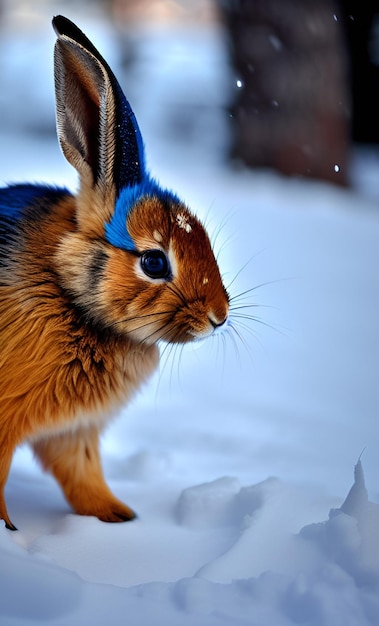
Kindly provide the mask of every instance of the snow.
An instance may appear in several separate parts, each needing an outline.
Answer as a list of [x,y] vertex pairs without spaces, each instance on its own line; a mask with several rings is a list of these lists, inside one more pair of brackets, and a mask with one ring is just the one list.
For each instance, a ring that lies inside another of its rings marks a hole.
[[[224,275],[232,296],[257,287],[235,303],[255,305],[245,311],[258,321],[234,319],[241,339],[230,330],[184,350],[163,349],[160,371],[138,397],[107,430],[103,442],[104,469],[111,488],[140,515],[134,523],[109,525],[71,513],[54,480],[40,471],[26,445],[16,452],[6,491],[8,509],[19,530],[13,533],[0,527],[0,626],[115,624],[125,620],[129,624],[290,626],[373,626],[379,623],[379,508],[378,467],[379,421],[378,353],[379,264],[378,157],[374,152],[358,154],[352,171],[353,189],[338,189],[327,184],[283,178],[273,172],[230,169],[221,156],[227,139],[221,99],[214,96],[228,78],[219,35],[187,31],[169,46],[164,32],[147,36],[148,42],[123,84],[140,74],[132,103],[144,134],[152,172],[166,185],[172,186],[209,225]],[[76,186],[76,175],[62,159],[54,137],[42,132],[29,109],[27,130],[17,122],[26,100],[19,102],[1,126],[1,180],[42,180]],[[51,69],[50,59],[43,53],[44,75],[34,54],[32,60],[38,96],[50,97],[44,81]],[[183,70],[172,52],[175,48],[186,58]],[[12,102],[12,80],[1,99]],[[213,95],[210,105],[202,86]],[[24,52],[13,43],[13,55]],[[170,113],[174,112],[174,128],[170,126]],[[186,74],[190,56],[193,68]],[[13,68],[22,62],[13,57]]]

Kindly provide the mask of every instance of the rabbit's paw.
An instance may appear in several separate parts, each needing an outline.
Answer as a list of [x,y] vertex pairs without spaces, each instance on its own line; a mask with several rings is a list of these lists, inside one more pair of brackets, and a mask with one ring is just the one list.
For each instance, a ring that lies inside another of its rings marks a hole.
[[14,531],[18,529],[14,526],[9,517],[5,503],[4,497],[0,495],[0,520],[3,520],[5,523],[5,527],[10,530]]
[[96,514],[98,518],[102,521],[112,523],[117,523],[131,521],[137,517],[136,513],[130,508],[126,505],[116,499],[110,502],[104,503],[104,507],[102,507],[101,511]]
[[108,489],[106,493],[101,494],[99,493],[89,496],[88,491],[86,495],[82,494],[81,498],[76,500],[72,497],[69,500],[75,511],[77,513],[81,515],[94,516],[102,521],[110,523],[117,523],[130,521],[136,518],[134,511],[125,504],[113,496],[113,495]]

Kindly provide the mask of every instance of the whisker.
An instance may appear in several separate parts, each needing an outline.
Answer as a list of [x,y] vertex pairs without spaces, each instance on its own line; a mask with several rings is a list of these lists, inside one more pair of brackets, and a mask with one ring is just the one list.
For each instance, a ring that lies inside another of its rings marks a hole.
[[230,336],[235,336],[242,345],[253,366],[255,367],[255,363],[252,350],[249,344],[246,340],[244,335],[240,332],[238,327],[243,328],[243,330],[248,332],[262,348],[262,344],[257,334],[252,328],[248,327],[244,328],[244,324],[238,323],[232,323],[229,327],[232,332]]
[[230,281],[226,287],[226,290],[229,292],[231,286],[232,286],[239,276],[246,268],[252,261],[254,258],[254,256],[252,256],[240,269],[235,275],[231,281]]
[[126,323],[124,322],[134,321],[147,318],[152,317],[160,316],[169,314],[172,312],[169,310],[165,311],[164,311],[148,313],[140,315],[131,316],[127,316],[113,322],[114,325],[121,324]]
[[[221,360],[221,376],[223,382],[225,375],[225,365],[226,361],[225,357],[226,351],[226,333],[217,333],[212,336],[213,341],[217,341],[217,350],[216,359],[218,364]],[[220,358],[220,351],[221,353],[221,359]],[[221,350],[222,347],[222,352]]]
[[186,306],[187,302],[181,290],[171,284],[167,284],[167,286],[168,290],[169,290],[180,299],[183,305]]
[[167,357],[166,352],[169,352],[169,354],[176,344],[171,344],[167,342],[167,343],[164,344],[162,349],[160,349],[160,357],[162,360],[165,356],[165,360],[167,360]]
[[238,304],[236,307],[235,305],[229,308],[230,312],[241,310],[256,308],[266,308],[271,309],[275,308],[274,306],[256,303],[247,302],[246,304]]
[[210,229],[212,221],[213,220],[215,219],[215,215],[210,212],[213,210],[214,203],[214,199],[210,204],[204,216],[201,220],[202,224],[206,231],[206,232],[210,232]]
[[241,354],[237,343],[236,338],[244,345],[245,349],[247,349],[245,341],[242,337],[238,331],[234,326],[234,325],[231,324],[227,326],[228,336],[229,337],[232,343],[234,350],[235,358],[237,362],[239,367],[241,368]]
[[215,254],[216,260],[219,261],[220,256],[223,251],[230,243],[235,237],[235,235],[231,234],[222,242],[220,246],[217,244],[218,240],[230,218],[232,217],[233,213],[230,211],[224,218],[221,222],[217,224],[217,227],[211,235],[210,239],[212,244],[212,249],[216,251]]
[[258,342],[261,347],[263,347],[262,344],[261,340],[260,340],[258,331],[247,324],[238,320],[231,324],[235,331],[236,327],[241,328],[244,332],[249,334],[256,342]]
[[[230,302],[232,302],[236,300],[242,296],[246,296],[246,295],[256,291],[258,289],[275,284],[282,282],[286,280],[292,280],[288,278],[283,278],[285,279],[279,279],[268,281],[262,282],[255,286],[235,295],[230,298]],[[234,278],[233,281],[234,283]]]
[[[275,326],[264,320],[256,316],[244,314],[242,313],[233,313],[232,311],[231,318],[233,322],[233,319],[240,320],[245,320],[260,324],[282,335],[283,336],[285,336],[285,333],[276,326]],[[288,332],[288,329],[282,329]]]
[[257,258],[257,256],[263,252],[263,250],[257,252],[248,259],[237,272],[231,281],[226,288],[228,292],[230,288],[234,283],[240,275],[248,266],[251,262]]
[[171,364],[170,377],[170,385],[171,385],[173,378],[174,369],[175,363],[176,361],[176,376],[178,381],[179,387],[180,388],[181,387],[180,364],[181,356],[182,356],[185,345],[186,344],[176,344],[175,347],[174,353]]
[[[159,372],[158,384],[156,391],[156,398],[160,389],[164,374],[167,368],[171,355],[176,352],[177,344],[166,343],[163,349],[160,353]],[[171,391],[171,377],[170,380],[170,393]]]
[[222,337],[223,353],[222,368],[222,372],[223,378],[225,375],[225,371],[226,357],[225,359],[226,351],[226,345],[227,347],[226,339],[226,335],[222,334],[221,337]]
[[[230,210],[224,217],[221,221],[222,222],[218,221],[216,226],[213,230],[210,235],[210,239],[212,244],[212,248],[216,250],[217,241],[220,235],[229,221],[234,216],[235,212]],[[205,219],[209,222],[206,225],[206,229],[209,233],[211,224],[211,220],[208,220],[209,214],[209,210]],[[232,235],[227,239],[232,239],[233,237]]]
[[[156,337],[155,341],[164,340],[169,337],[169,331],[171,330],[171,326],[173,319],[172,317],[171,319],[167,320],[164,324],[145,337],[145,341],[151,340],[155,335]],[[149,325],[150,324],[146,324],[136,329],[137,330],[144,327]],[[160,332],[164,330],[166,331],[162,334]]]
[[[230,244],[234,237],[230,236],[228,238],[224,240],[224,241],[218,249],[215,255],[217,262],[218,264],[220,261],[220,259],[221,255],[227,246],[230,245]],[[215,249],[215,244],[212,244],[213,249]]]
[[[165,316],[174,315],[177,311],[174,309],[167,310],[158,312],[154,312],[141,315],[137,315],[129,317],[125,317],[119,320],[112,321],[112,326],[115,327],[131,322],[137,322],[141,320],[144,320],[148,318],[156,318],[160,316]],[[154,319],[142,324],[136,326],[135,330],[151,324],[155,323],[156,319]]]

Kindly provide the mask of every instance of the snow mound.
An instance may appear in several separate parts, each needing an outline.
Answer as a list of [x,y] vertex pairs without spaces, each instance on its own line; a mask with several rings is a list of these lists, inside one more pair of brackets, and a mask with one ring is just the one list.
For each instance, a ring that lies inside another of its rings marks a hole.
[[172,517],[168,524],[158,506],[154,524],[148,521],[114,526],[104,524],[93,518],[82,518],[70,514],[51,524],[50,533],[27,541],[28,532],[13,533],[4,530],[0,535],[0,560],[3,573],[0,589],[0,625],[15,626],[37,623],[78,625],[88,623],[100,626],[106,618],[110,624],[126,613],[134,624],[163,623],[174,626],[193,624],[204,626],[229,625],[289,626],[299,624],[310,626],[375,626],[379,620],[379,505],[369,501],[360,459],[355,468],[355,482],[341,507],[331,509],[327,521],[304,524],[298,531],[294,530],[302,516],[310,516],[305,490],[272,478],[244,488],[236,478],[226,477],[184,489],[171,501]]
[[343,569],[347,575],[353,578],[358,587],[379,588],[379,505],[369,501],[364,478],[362,464],[360,459],[355,468],[355,481],[347,497],[341,507],[330,511],[328,521],[322,523],[309,525],[302,529],[300,536],[307,541],[312,543],[318,550],[323,560],[332,560],[338,568]]

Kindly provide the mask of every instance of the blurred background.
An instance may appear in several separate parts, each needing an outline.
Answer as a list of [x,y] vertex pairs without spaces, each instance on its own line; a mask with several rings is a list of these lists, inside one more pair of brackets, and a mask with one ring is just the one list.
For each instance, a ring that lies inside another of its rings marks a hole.
[[[252,318],[236,318],[237,332],[225,342],[206,342],[203,350],[189,347],[184,359],[168,350],[157,390],[140,396],[124,427],[120,419],[104,441],[109,450],[131,455],[143,444],[160,454],[175,450],[179,474],[187,466],[208,467],[210,478],[247,470],[247,485],[271,475],[326,481],[335,492],[344,493],[350,485],[351,468],[366,445],[365,466],[377,493],[379,430],[379,325],[379,268],[379,9],[377,1],[289,0],[0,0],[0,181],[43,181],[77,187],[77,174],[63,158],[56,139],[53,74],[54,33],[50,23],[53,14],[64,14],[80,26],[112,66],[137,116],[146,145],[148,166],[163,185],[174,189],[207,224],[214,237],[221,269],[232,294],[242,293],[239,312]],[[209,438],[216,440],[218,467],[209,453]]]
[[379,0],[358,3],[348,0],[83,0],[0,0],[0,73],[2,86],[0,93],[1,178],[8,178],[4,147],[15,145],[17,132],[37,135],[41,142],[55,134],[52,68],[52,47],[55,38],[49,23],[53,14],[62,13],[76,21],[95,42],[113,67],[133,106],[138,108],[138,117],[143,130],[148,127],[157,141],[174,143],[177,155],[182,149],[197,157],[227,162],[231,167],[272,168],[286,175],[308,177],[345,186],[353,183],[352,163],[358,146],[364,146],[376,168],[376,147],[379,142]]

